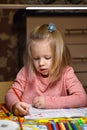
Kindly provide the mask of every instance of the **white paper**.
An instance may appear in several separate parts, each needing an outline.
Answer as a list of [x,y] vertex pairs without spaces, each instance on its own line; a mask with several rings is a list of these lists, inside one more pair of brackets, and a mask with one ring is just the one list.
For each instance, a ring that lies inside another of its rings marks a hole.
[[47,126],[45,125],[34,125],[36,124],[28,126],[23,126],[23,129],[26,130],[47,130]]
[[18,130],[19,126],[17,123],[9,120],[0,120],[0,130]]
[[38,109],[31,106],[30,105],[29,112],[30,114],[26,116],[25,115],[25,119],[36,119],[47,118],[51,118],[66,117],[87,117],[87,108],[83,107],[84,108],[79,108],[65,109]]

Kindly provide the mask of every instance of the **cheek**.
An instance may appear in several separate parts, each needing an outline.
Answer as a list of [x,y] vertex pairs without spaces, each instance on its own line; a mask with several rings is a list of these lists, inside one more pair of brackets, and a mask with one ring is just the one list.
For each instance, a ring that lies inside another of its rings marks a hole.
[[50,69],[52,66],[52,61],[49,61],[48,65]]
[[36,69],[38,66],[38,62],[33,61],[33,64]]

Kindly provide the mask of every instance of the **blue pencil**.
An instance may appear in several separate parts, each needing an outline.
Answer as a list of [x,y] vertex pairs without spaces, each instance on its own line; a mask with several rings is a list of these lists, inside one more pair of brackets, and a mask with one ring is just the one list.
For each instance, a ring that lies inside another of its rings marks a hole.
[[54,121],[50,121],[52,126],[53,130],[57,130],[56,127],[56,123]]
[[75,123],[74,122],[70,122],[71,126],[73,130],[78,130],[78,128],[77,128]]

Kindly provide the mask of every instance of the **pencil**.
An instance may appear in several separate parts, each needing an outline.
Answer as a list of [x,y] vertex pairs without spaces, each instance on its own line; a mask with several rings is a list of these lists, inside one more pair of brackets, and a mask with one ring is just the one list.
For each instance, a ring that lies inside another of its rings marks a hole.
[[57,124],[53,121],[51,121],[51,123],[53,130],[57,130],[56,125]]
[[65,121],[64,123],[64,127],[65,125],[66,130],[69,130],[68,125]]
[[10,116],[10,112],[3,106],[1,106],[1,108],[7,116]]
[[76,125],[78,130],[81,130],[81,125],[79,124],[77,123],[79,122],[75,122]]
[[66,130],[66,129],[63,122],[59,122],[59,124],[60,130]]
[[21,123],[20,116],[18,116],[18,121],[20,126],[20,130],[23,130],[22,121]]
[[46,122],[48,123],[45,125],[47,125],[47,129],[49,130],[53,130],[52,127],[51,123],[50,122]]
[[19,101],[23,101],[22,100],[18,94],[15,88],[12,87],[12,88],[19,100]]
[[56,127],[56,130],[60,130],[58,122],[55,123]]
[[69,121],[67,123],[69,130],[73,130],[71,125]]
[[73,130],[78,130],[78,129],[75,123],[74,122],[70,122],[71,126]]

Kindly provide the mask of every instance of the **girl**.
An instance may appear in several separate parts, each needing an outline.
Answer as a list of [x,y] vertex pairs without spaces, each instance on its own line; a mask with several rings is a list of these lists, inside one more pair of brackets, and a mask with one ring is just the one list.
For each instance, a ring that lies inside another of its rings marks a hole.
[[[11,112],[12,111],[15,115],[26,115],[29,109],[29,104],[37,108],[70,108],[86,106],[87,102],[87,96],[82,86],[82,85],[74,73],[74,72],[73,68],[69,65],[71,65],[71,58],[70,53],[67,47],[64,43],[61,35],[54,24],[50,23],[51,24],[44,24],[36,28],[30,34],[29,40],[27,44],[26,45],[26,49],[24,57],[24,66],[19,72],[12,86],[8,91],[6,95],[6,102],[7,106]],[[16,92],[17,92],[21,99],[19,102],[19,100],[14,91],[13,92],[14,88]]]

